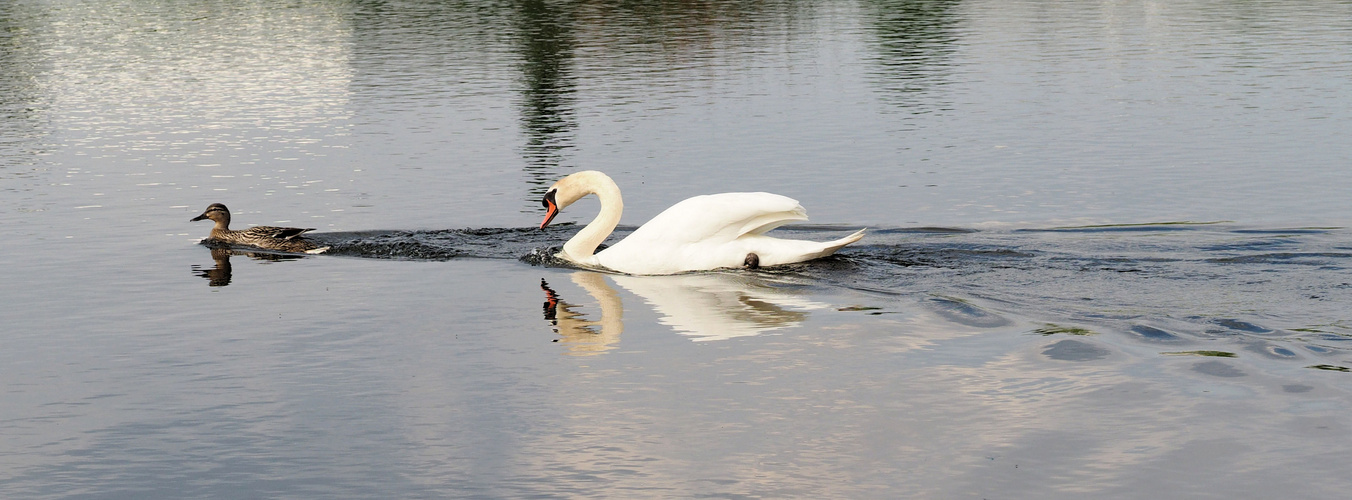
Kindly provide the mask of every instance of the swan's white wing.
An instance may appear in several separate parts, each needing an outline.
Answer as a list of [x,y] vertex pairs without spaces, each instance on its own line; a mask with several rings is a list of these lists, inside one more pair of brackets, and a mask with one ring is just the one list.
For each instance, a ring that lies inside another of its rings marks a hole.
[[647,222],[625,240],[661,242],[665,244],[700,243],[710,243],[731,241],[747,234],[761,234],[789,222],[807,220],[806,210],[795,200],[781,195],[761,192],[749,193],[725,193],[692,197],[674,205]]
[[776,265],[801,261],[830,254],[841,246],[859,240],[862,232],[831,242],[777,239],[762,234],[789,222],[807,220],[806,212],[797,201],[784,196],[761,192],[755,193],[728,193],[693,197],[672,206],[646,223],[627,237],[595,255],[597,263],[609,269],[630,274],[669,274],[689,271],[741,266],[749,253],[756,253],[762,266]]

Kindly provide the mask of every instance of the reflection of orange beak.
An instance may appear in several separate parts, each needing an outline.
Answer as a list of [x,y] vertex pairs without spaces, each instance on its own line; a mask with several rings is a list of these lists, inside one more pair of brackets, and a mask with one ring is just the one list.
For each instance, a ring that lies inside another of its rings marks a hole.
[[543,305],[544,311],[544,318],[547,320],[555,321],[557,317],[557,309],[560,302],[556,292],[549,287],[546,281],[542,277],[541,282],[541,288],[546,294],[546,300]]
[[553,192],[547,194],[543,201],[544,206],[547,208],[547,213],[545,218],[541,224],[540,229],[545,228],[558,214],[560,210],[559,209],[553,198]]

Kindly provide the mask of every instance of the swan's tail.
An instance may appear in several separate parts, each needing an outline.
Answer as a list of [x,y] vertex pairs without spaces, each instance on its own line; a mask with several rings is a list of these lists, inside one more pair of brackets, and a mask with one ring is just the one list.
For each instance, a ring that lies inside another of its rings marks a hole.
[[841,248],[849,244],[859,241],[864,236],[866,229],[861,229],[848,236],[832,241],[822,243],[823,249],[811,258],[823,257],[831,255]]
[[733,250],[733,255],[726,256],[730,264],[724,264],[725,267],[735,267],[750,266],[748,255],[754,253],[757,266],[764,267],[801,262],[831,255],[844,246],[859,241],[866,231],[862,229],[845,237],[833,241],[821,242],[806,240],[787,240],[763,236],[752,236],[745,238],[748,244],[739,249]]

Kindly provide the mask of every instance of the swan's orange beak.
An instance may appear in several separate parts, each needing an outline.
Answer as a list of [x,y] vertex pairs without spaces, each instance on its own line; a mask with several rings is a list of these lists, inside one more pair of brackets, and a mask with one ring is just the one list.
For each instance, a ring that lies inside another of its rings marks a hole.
[[554,199],[554,191],[550,191],[545,196],[542,203],[547,210],[547,213],[545,218],[540,225],[540,229],[545,228],[558,214],[560,210]]

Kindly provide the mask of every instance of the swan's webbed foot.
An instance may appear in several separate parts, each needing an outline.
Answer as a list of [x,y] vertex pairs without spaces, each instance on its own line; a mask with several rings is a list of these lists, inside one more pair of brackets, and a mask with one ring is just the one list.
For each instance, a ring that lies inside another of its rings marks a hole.
[[755,253],[748,253],[744,260],[744,265],[749,269],[758,269],[760,266],[760,261],[759,256]]

